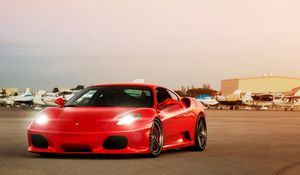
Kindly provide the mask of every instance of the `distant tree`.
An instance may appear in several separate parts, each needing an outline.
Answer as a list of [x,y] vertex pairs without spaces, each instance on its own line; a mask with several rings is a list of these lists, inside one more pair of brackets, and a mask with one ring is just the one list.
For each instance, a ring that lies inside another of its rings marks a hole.
[[177,90],[173,91],[176,92],[179,96],[184,97],[185,96],[185,92],[184,94],[181,90]]
[[54,87],[52,92],[55,93],[59,92],[59,90],[56,86],[55,89]]
[[211,89],[210,86],[210,84],[203,84],[203,89]]
[[193,97],[194,97],[204,94],[212,95],[216,93],[216,91],[211,89],[205,88],[194,88],[196,89],[191,89],[186,92],[186,96]]
[[181,92],[184,94],[185,94],[187,90],[186,89],[182,84],[181,88]]
[[190,97],[196,97],[203,94],[207,94],[213,96],[215,96],[217,93],[217,91],[210,88],[210,84],[203,84],[203,87],[201,88],[195,88],[192,84],[191,89],[188,85],[186,89],[184,86],[181,86],[181,90],[175,90],[175,92],[179,95],[183,97],[187,96]]
[[1,89],[1,94],[3,95],[7,95],[7,93],[6,89]]

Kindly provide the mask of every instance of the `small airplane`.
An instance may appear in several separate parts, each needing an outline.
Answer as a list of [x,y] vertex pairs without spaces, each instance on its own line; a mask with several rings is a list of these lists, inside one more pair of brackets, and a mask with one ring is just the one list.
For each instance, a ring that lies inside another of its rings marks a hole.
[[300,96],[286,96],[281,99],[279,100],[274,100],[274,104],[279,107],[283,107],[285,111],[289,111],[287,110],[293,111],[297,106],[297,108],[300,107]]
[[47,104],[44,99],[43,97],[47,95],[46,91],[44,90],[39,90],[35,95],[33,101],[34,105],[37,106],[42,107],[47,105]]
[[223,109],[223,108],[225,104],[225,106],[230,106],[230,110],[234,110],[233,109],[237,110],[239,109],[239,105],[242,105],[241,94],[241,89],[240,91],[239,89],[235,91],[231,94],[224,96],[217,96],[216,99],[221,105],[224,105],[219,107],[221,108],[219,109]]
[[206,94],[202,94],[204,95],[200,95],[195,98],[205,106],[208,108],[212,107],[210,106],[215,106],[219,104],[219,102],[211,96]]
[[33,98],[34,98],[33,94],[30,89],[31,88],[26,88],[26,90],[23,94],[16,96],[11,96],[6,99],[6,101],[5,101],[8,106],[14,107],[18,105],[23,106],[31,107],[33,104]]
[[249,109],[254,108],[257,110],[267,110],[271,107],[273,107],[275,106],[274,101],[280,101],[284,96],[284,95],[280,93],[262,94],[251,95],[251,94],[249,91],[242,99],[243,104],[250,107],[251,108]]
[[300,105],[300,88],[296,88],[289,92],[284,95],[282,95],[279,99],[279,97],[274,99],[274,105],[277,107],[285,108],[283,109],[286,111],[290,110],[291,111],[295,109],[297,106],[297,109]]
[[45,108],[45,107],[58,106],[55,102],[56,99],[61,98],[65,100],[65,101],[69,101],[74,95],[84,88],[85,87],[80,85],[75,88],[69,89],[68,89],[60,91],[59,90],[58,88],[54,88],[52,93],[46,93],[46,91],[42,90],[38,91],[33,100],[35,107],[36,110],[39,110]]
[[7,97],[1,94],[0,95],[0,106],[4,106],[6,101]]
[[253,96],[252,95],[253,100],[252,107],[253,107],[258,110],[267,110],[275,104],[273,104],[274,96],[273,94],[258,94]]

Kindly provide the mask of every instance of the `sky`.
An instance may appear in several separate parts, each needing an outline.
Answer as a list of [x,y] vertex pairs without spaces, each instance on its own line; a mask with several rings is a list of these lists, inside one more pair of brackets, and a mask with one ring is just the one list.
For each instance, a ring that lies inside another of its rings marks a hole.
[[211,84],[212,88],[219,89],[221,79],[261,76],[265,73],[282,76],[300,77],[300,1],[296,0],[187,0],[105,0],[0,0],[0,87],[17,87],[21,88],[30,87],[36,89],[51,89],[55,86],[64,87],[72,87],[78,84],[88,85],[92,84],[116,82],[130,82],[135,79],[144,78],[146,82],[160,84],[175,89],[180,89],[181,85],[200,87],[204,84]]

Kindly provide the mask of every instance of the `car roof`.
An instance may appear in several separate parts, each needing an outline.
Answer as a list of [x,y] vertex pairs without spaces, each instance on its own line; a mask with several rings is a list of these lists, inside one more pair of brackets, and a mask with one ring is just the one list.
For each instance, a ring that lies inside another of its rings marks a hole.
[[132,86],[143,87],[147,87],[152,88],[161,87],[161,86],[154,84],[138,83],[110,83],[108,84],[99,84],[91,85],[90,87],[105,86]]

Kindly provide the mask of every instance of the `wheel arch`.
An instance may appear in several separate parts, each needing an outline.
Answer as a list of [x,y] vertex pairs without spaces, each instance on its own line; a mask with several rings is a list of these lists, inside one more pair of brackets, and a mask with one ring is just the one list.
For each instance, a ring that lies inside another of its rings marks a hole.
[[163,130],[164,126],[163,128],[163,123],[160,116],[154,116],[152,122],[152,123],[156,120],[159,122]]
[[205,122],[206,120],[206,115],[204,111],[200,111],[198,114],[197,119],[198,121],[198,118],[203,119],[204,119]]

